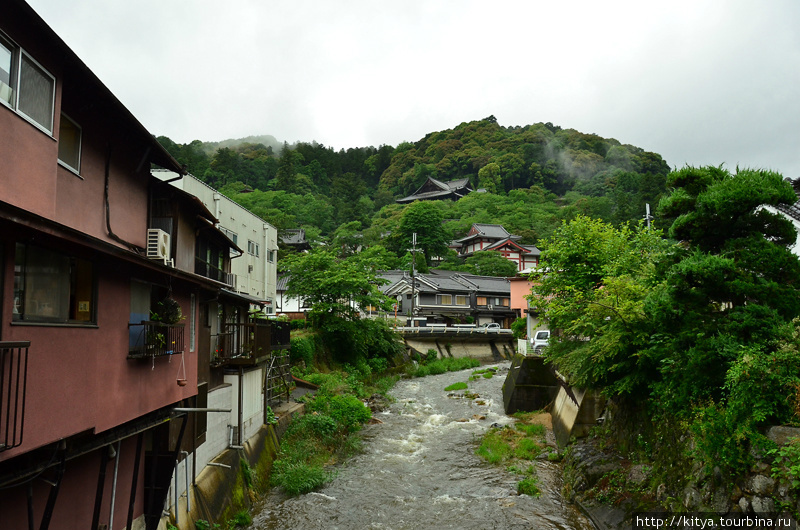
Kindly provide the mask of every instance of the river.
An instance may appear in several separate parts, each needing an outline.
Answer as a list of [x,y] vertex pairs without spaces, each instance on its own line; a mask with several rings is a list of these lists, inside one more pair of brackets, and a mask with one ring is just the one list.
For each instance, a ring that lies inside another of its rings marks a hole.
[[396,400],[388,409],[373,416],[384,423],[364,426],[364,451],[338,467],[338,476],[320,491],[292,498],[271,495],[253,519],[252,529],[275,530],[281,529],[328,530],[374,529],[405,530],[457,528],[462,529],[593,529],[592,524],[560,496],[561,474],[559,464],[540,460],[537,464],[542,494],[538,498],[516,494],[516,483],[521,478],[505,471],[502,467],[490,466],[473,452],[482,434],[494,424],[505,425],[514,421],[503,413],[502,386],[508,372],[509,362],[496,364],[500,371],[492,378],[469,382],[469,391],[480,395],[480,400],[453,396],[464,392],[448,392],[443,389],[455,382],[468,380],[471,370],[400,381],[390,393]]

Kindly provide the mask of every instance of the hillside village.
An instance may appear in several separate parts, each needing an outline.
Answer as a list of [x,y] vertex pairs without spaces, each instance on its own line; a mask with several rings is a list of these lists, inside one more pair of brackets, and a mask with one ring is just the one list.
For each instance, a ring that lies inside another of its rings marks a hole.
[[[747,175],[778,190],[756,205],[759,214],[735,212],[736,222],[708,226],[686,211],[701,201],[695,188],[734,180],[720,168],[673,172],[661,156],[627,144],[547,123],[503,128],[493,116],[432,133],[413,143],[336,151],[313,142],[275,147],[260,143],[230,142],[209,151],[200,140],[182,146],[148,131],[44,21],[23,0],[12,0],[0,23],[0,152],[5,163],[0,191],[0,516],[3,528],[165,528],[167,519],[186,529],[197,478],[216,469],[263,469],[261,449],[275,456],[296,406],[290,393],[304,383],[292,366],[310,367],[310,352],[304,357],[292,332],[312,328],[331,334],[330,357],[344,364],[387,368],[396,356],[420,359],[421,352],[406,347],[397,332],[452,329],[514,338],[516,353],[531,354],[535,332],[559,328],[561,345],[553,349],[561,370],[575,378],[557,383],[565,388],[576,382],[605,385],[614,397],[652,399],[646,383],[663,375],[657,390],[674,399],[684,426],[702,421],[703,436],[739,417],[751,430],[728,437],[740,444],[770,421],[787,420],[786,389],[797,381],[788,330],[793,317],[794,261],[774,252],[783,268],[740,264],[752,247],[776,241],[800,254],[781,222],[800,227],[800,203],[778,175]],[[742,373],[758,352],[773,354],[778,335],[770,335],[770,347],[757,342],[762,319],[789,345],[769,359],[787,368],[772,384],[784,402],[754,419]],[[740,371],[711,379],[711,353],[695,368],[710,379],[697,394],[707,409],[680,401],[688,383],[657,365],[667,343],[682,345],[669,351],[723,351]],[[726,253],[717,270],[737,286],[757,285],[745,294],[712,292],[702,299],[705,257],[722,248]],[[702,343],[703,333],[689,326],[708,321],[718,324],[719,343]],[[666,234],[642,221],[661,203]],[[313,291],[323,275],[331,280],[328,294]],[[608,343],[587,340],[598,329],[607,330]],[[769,215],[768,238],[752,227]],[[560,275],[552,275],[541,260],[548,252]],[[675,300],[693,309],[685,314],[671,308]],[[565,250],[564,239],[571,237],[580,251]],[[740,492],[752,512],[754,495]]]

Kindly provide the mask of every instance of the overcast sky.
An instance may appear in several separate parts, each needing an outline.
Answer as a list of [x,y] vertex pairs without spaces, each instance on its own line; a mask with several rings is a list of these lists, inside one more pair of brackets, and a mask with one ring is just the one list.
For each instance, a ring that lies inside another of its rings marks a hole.
[[315,141],[337,149],[415,141],[429,133],[493,115],[503,127],[545,122],[620,140],[661,154],[672,167],[707,164],[771,169],[800,178],[800,3],[796,0],[587,1],[347,0],[27,0],[40,15],[152,133],[183,143],[269,134],[281,141]]

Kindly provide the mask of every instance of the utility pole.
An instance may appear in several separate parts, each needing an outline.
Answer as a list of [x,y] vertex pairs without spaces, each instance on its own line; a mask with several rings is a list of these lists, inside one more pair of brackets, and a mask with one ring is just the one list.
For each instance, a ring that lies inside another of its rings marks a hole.
[[647,229],[651,229],[651,221],[655,218],[651,215],[650,211],[650,207],[649,203],[646,203],[646,214],[644,217],[645,221],[646,219],[646,225]]
[[417,234],[416,232],[412,234],[412,248],[406,250],[412,253],[411,285],[411,315],[412,321],[411,325],[414,326],[415,308],[415,276],[416,254],[417,249],[416,248]]

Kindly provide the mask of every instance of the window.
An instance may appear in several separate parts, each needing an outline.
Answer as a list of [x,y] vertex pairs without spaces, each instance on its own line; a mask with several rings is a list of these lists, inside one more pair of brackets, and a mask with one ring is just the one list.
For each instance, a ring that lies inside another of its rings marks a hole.
[[14,109],[21,115],[48,133],[52,135],[53,125],[55,87],[55,78],[30,56],[10,41],[0,36],[0,101]]
[[486,306],[487,304],[487,297],[484,297],[478,296],[476,300],[476,305],[481,306]]
[[81,137],[82,133],[80,127],[62,112],[60,122],[58,144],[58,161],[76,173],[80,174]]
[[13,319],[17,321],[63,323],[95,323],[95,287],[93,270],[91,262],[60,253],[29,245],[17,244],[15,259],[14,297]]
[[448,295],[438,295],[440,305],[452,305],[452,295],[446,294]]
[[275,251],[273,250],[268,250],[267,257],[268,262],[273,263],[275,260]]
[[259,255],[259,245],[251,240],[248,240],[248,247],[247,249],[248,253],[254,256],[258,257]]
[[457,295],[456,298],[456,305],[468,305],[467,296],[463,295]]
[[13,105],[15,101],[14,89],[12,87],[12,74],[14,63],[13,48],[0,38],[0,98],[6,105]]
[[[220,226],[220,231],[228,237],[234,244],[238,246],[238,234],[229,229]],[[236,249],[232,248],[230,250],[230,257],[237,257],[239,253]]]

